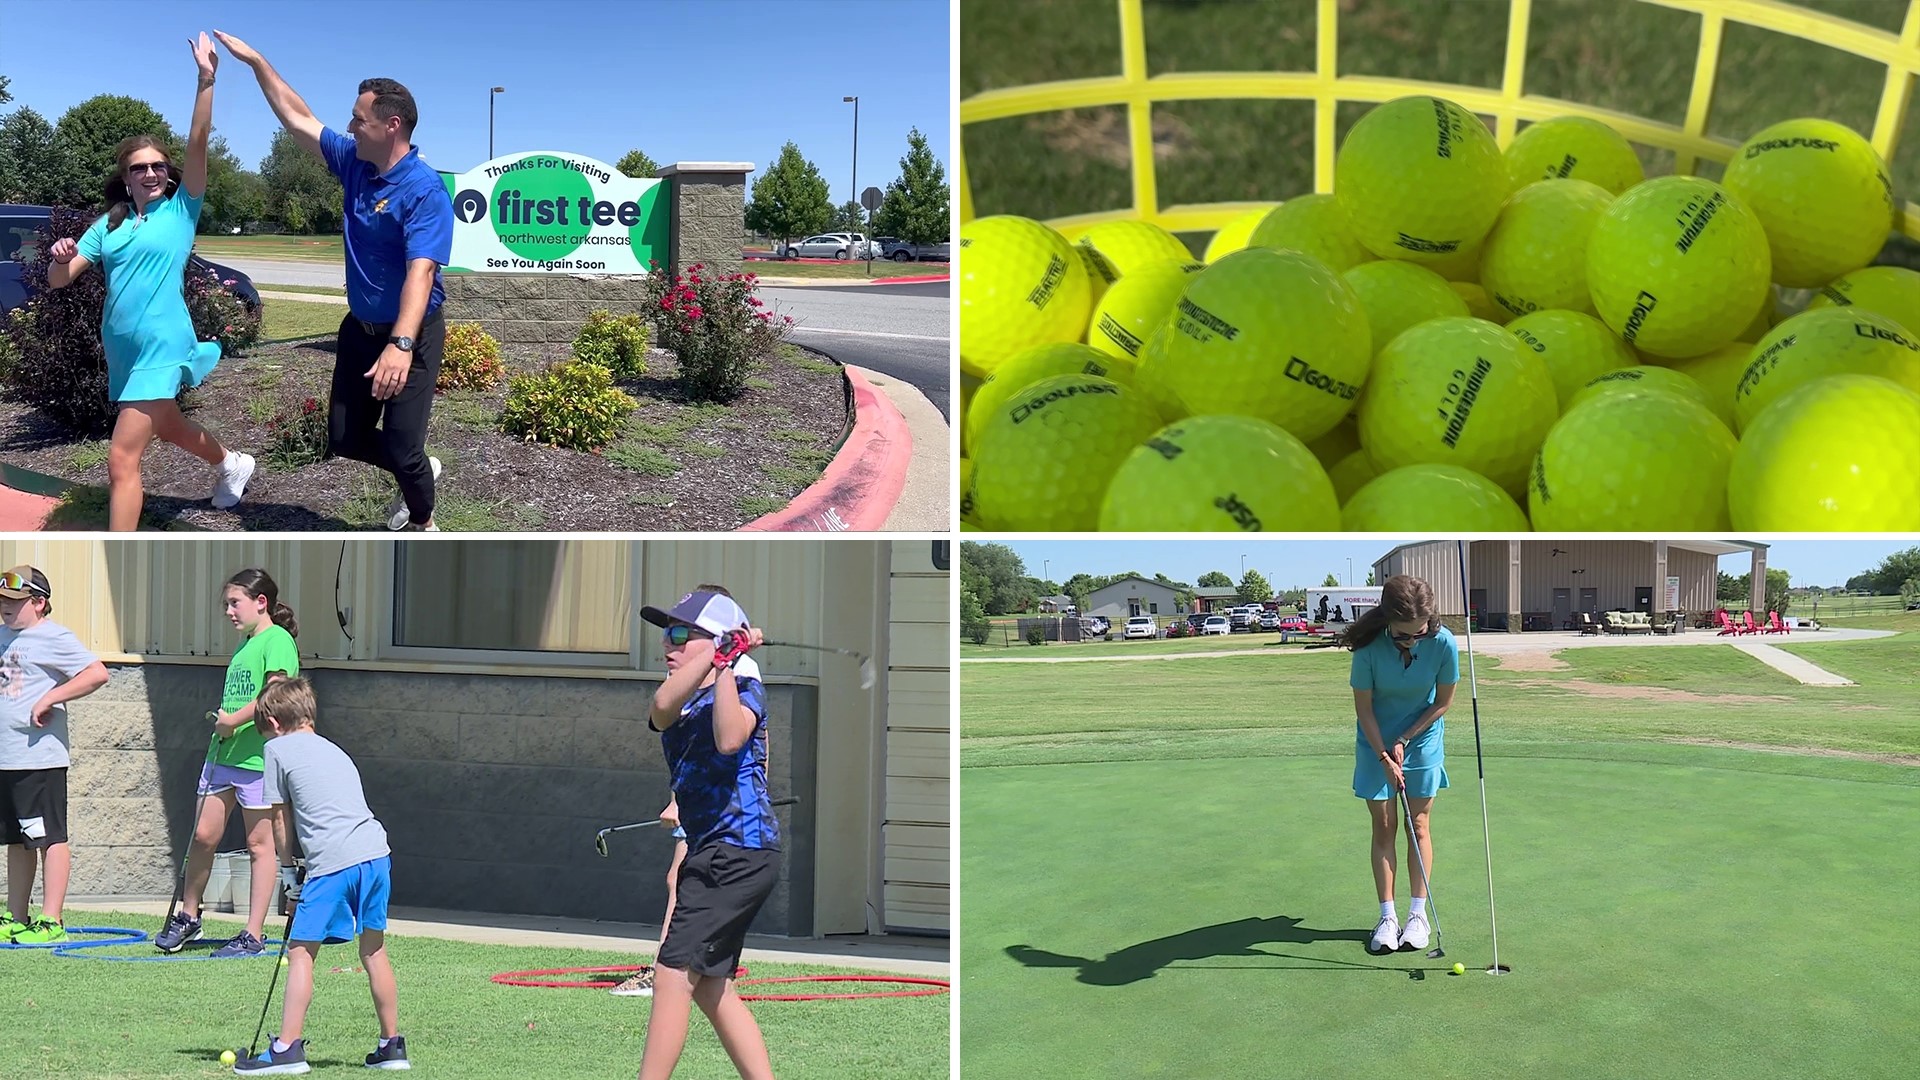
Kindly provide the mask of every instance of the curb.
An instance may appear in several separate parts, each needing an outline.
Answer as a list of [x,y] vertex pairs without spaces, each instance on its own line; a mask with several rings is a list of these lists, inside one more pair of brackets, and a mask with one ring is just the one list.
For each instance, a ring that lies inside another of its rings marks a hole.
[[903,415],[852,366],[843,366],[853,413],[853,428],[819,479],[796,496],[788,506],[739,527],[741,532],[878,532],[904,491],[912,445]]
[[0,462],[0,532],[43,532],[47,520],[72,485],[65,481]]
[[950,275],[916,275],[912,276],[880,277],[869,279],[809,278],[774,277],[758,276],[755,284],[759,286],[783,288],[815,288],[930,283],[951,281]]

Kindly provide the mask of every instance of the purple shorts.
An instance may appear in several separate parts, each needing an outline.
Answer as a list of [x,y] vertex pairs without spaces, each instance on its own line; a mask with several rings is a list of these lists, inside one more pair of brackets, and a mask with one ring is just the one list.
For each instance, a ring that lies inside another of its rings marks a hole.
[[216,794],[231,787],[236,793],[238,803],[242,808],[252,810],[266,810],[271,809],[264,796],[264,773],[208,762],[203,767],[196,794],[201,795]]

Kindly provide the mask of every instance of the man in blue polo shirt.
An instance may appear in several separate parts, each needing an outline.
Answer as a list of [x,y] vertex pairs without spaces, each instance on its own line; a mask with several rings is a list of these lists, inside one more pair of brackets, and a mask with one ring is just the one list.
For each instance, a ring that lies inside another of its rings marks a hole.
[[445,338],[440,268],[450,260],[453,218],[450,199],[437,172],[421,160],[410,140],[418,118],[414,98],[402,84],[390,79],[367,79],[360,84],[347,137],[326,127],[258,52],[239,39],[217,31],[215,35],[236,59],[252,68],[273,112],[301,147],[321,157],[344,186],[345,258],[349,312],[339,331],[329,413],[329,443],[335,454],[375,465],[393,474],[401,492],[389,508],[389,528],[436,530],[432,518],[440,462],[425,453],[426,434]]

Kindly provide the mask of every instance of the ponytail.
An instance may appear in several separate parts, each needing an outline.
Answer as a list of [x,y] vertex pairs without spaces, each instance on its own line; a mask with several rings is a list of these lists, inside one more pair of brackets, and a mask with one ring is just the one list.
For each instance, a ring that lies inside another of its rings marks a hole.
[[294,611],[291,607],[283,603],[275,602],[272,608],[271,618],[274,623],[287,631],[290,636],[297,638],[298,634],[298,626]]

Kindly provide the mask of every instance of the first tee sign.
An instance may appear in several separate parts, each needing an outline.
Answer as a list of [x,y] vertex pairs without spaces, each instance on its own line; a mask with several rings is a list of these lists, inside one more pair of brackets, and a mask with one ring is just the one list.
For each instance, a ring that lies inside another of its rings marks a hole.
[[650,260],[667,259],[669,209],[661,180],[629,178],[601,161],[564,152],[540,151],[498,157],[464,174],[441,173],[454,208],[455,226],[450,271],[524,273],[647,274]]

